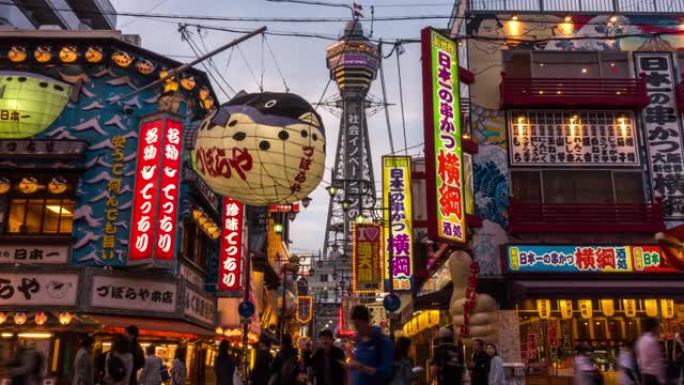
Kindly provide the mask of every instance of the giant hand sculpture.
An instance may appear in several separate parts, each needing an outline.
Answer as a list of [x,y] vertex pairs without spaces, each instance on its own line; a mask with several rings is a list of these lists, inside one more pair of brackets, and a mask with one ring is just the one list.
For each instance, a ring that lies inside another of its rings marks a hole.
[[463,336],[461,334],[462,327],[466,320],[464,307],[469,301],[466,294],[469,279],[471,279],[471,269],[473,262],[470,256],[465,251],[454,251],[450,257],[448,262],[453,286],[453,292],[450,304],[450,310],[452,317],[454,332],[454,336],[461,336],[464,343],[472,339],[478,338],[488,342],[496,343],[498,335],[498,311],[496,301],[490,296],[486,294],[476,294],[469,299],[475,302],[470,305],[472,310],[469,312],[469,316],[467,328],[467,335]]

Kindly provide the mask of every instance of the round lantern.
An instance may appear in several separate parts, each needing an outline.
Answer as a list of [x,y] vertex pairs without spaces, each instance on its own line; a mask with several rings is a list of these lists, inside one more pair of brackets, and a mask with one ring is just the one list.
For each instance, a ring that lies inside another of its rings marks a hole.
[[101,47],[96,46],[92,46],[87,49],[87,50],[85,54],[86,61],[90,63],[97,63],[101,62],[104,57],[103,50]]
[[9,60],[15,63],[22,62],[26,60],[27,56],[27,52],[25,47],[21,46],[14,46],[10,48],[8,52],[8,56]]
[[180,83],[183,88],[188,91],[191,91],[196,86],[196,82],[193,76],[186,76],[182,78],[181,77]]
[[4,324],[7,320],[8,317],[6,313],[2,312],[0,312],[0,324]]
[[133,61],[134,59],[131,55],[126,52],[122,51],[117,51],[112,54],[111,58],[114,63],[123,68],[127,68]]
[[47,46],[40,46],[38,47],[37,47],[34,53],[34,58],[40,63],[44,63],[49,62],[52,58],[52,51],[51,47]]
[[59,321],[61,325],[68,325],[71,323],[73,316],[71,313],[67,312],[63,312],[59,314]]
[[23,177],[19,183],[18,186],[19,191],[24,194],[31,194],[35,193],[38,189],[39,187],[39,183],[37,179],[33,177]]
[[50,179],[48,183],[48,191],[52,194],[60,194],[64,193],[67,189],[68,188],[68,184],[66,178],[59,176]]
[[135,66],[138,71],[139,72],[144,75],[148,75],[152,73],[156,68],[156,66],[150,61],[146,59],[143,59],[136,62]]
[[22,312],[16,312],[13,318],[15,324],[18,325],[22,325],[27,321],[27,317],[26,313]]
[[201,123],[197,132],[192,156],[194,169],[214,192],[254,206],[266,206],[272,204],[289,204],[306,198],[320,183],[325,169],[325,139],[324,130],[320,117],[309,103],[299,96],[288,93],[242,94],[217,109]]
[[5,177],[0,177],[0,195],[7,193],[10,189],[11,187],[11,183],[9,179]]
[[48,317],[47,317],[46,313],[42,312],[37,312],[34,317],[34,318],[36,325],[40,326],[44,325],[47,321]]
[[78,49],[75,46],[71,45],[67,45],[63,47],[62,47],[59,53],[60,60],[65,63],[72,63],[76,61],[78,59],[79,55]]
[[48,128],[62,112],[68,103],[71,91],[71,87],[67,84],[47,77],[30,73],[7,71],[0,71],[0,89],[4,89],[4,97],[0,99],[0,111],[6,114],[6,118],[0,119],[0,139],[21,139],[31,137]]

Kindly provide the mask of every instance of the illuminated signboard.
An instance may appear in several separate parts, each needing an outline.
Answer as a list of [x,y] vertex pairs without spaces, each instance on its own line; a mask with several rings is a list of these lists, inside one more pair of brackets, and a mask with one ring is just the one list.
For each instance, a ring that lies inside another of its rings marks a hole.
[[223,217],[222,230],[220,242],[219,269],[219,273],[218,290],[222,292],[229,292],[239,290],[240,288],[241,261],[243,249],[244,204],[230,198],[224,197],[223,202],[222,213]]
[[167,262],[173,260],[175,250],[181,159],[182,127],[181,122],[158,116],[142,122],[140,129],[134,193],[129,256],[128,263],[135,264],[158,260]]
[[300,202],[293,202],[295,203],[287,204],[273,204],[269,206],[269,211],[273,213],[299,213],[301,210],[301,206]]
[[428,235],[433,240],[462,244],[466,242],[466,233],[463,176],[463,159],[462,155],[457,43],[427,27],[421,32],[422,48],[423,96],[426,173],[428,216]]
[[381,262],[383,247],[383,230],[381,225],[372,223],[354,223],[352,226],[352,287],[353,292],[358,293],[374,293],[382,291],[382,279]]
[[[411,157],[405,156],[386,156],[382,158],[383,164],[383,203],[384,227],[387,251],[392,253],[392,281],[394,290],[411,290],[413,273],[413,241],[411,179]],[[387,275],[389,254],[383,258],[383,276]]]
[[659,246],[654,245],[506,245],[506,257],[507,271],[515,273],[636,273],[642,272],[649,273],[670,273],[679,271],[669,265],[664,254]]

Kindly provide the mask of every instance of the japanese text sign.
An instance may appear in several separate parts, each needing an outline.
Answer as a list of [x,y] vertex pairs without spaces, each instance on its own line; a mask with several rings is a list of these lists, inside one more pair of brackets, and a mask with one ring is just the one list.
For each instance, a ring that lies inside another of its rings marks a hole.
[[0,306],[76,306],[79,287],[79,277],[77,273],[27,273],[16,273],[0,274]]
[[607,165],[622,167],[633,167],[639,165],[639,155],[634,123],[634,114],[630,111],[583,111],[579,113],[568,111],[527,111],[509,111],[508,127],[509,133],[509,151],[511,164],[517,166],[574,167],[600,166]]
[[133,200],[133,213],[131,226],[129,265],[153,260],[170,261],[174,258],[180,182],[182,139],[182,124],[169,118],[156,118],[142,123],[139,134],[138,154],[136,170],[136,179]]
[[668,264],[665,256],[659,246],[654,245],[533,245],[506,245],[507,270],[516,273],[638,273],[670,273],[678,271]]
[[646,52],[634,52],[637,71],[645,74],[649,99],[649,105],[643,109],[643,118],[646,142],[653,189],[655,194],[663,198],[663,210],[666,219],[684,219],[684,190],[682,186],[684,175],[684,168],[682,132],[676,106],[675,79],[673,75],[673,65],[670,53]]
[[358,293],[373,293],[382,291],[382,281],[381,260],[383,252],[383,231],[381,225],[365,223],[365,224],[354,223],[352,226],[352,291]]
[[385,239],[387,247],[387,254],[383,260],[383,275],[388,274],[389,253],[392,253],[392,280],[394,290],[411,290],[413,274],[413,240],[411,178],[411,157],[405,156],[386,156],[382,158],[383,164],[383,207]]
[[7,263],[16,263],[20,264],[24,263],[31,264],[63,264],[67,263],[70,251],[68,245],[51,245],[27,244],[6,244],[0,245],[0,264]]
[[431,239],[462,244],[466,242],[466,229],[464,207],[462,148],[459,91],[457,43],[429,28],[422,30],[423,99],[426,171],[428,215],[428,234]]
[[216,305],[215,300],[200,294],[194,290],[186,287],[185,289],[184,304],[185,302],[184,313],[186,316],[209,325],[214,325],[216,317]]
[[224,197],[222,211],[223,219],[220,242],[219,271],[218,290],[224,292],[240,290],[241,262],[243,251],[243,236],[244,208],[243,204],[228,197]]
[[177,296],[177,284],[170,282],[165,282],[157,280],[151,280],[117,277],[93,275],[90,303],[92,307],[129,310],[152,311],[171,313],[176,312]]

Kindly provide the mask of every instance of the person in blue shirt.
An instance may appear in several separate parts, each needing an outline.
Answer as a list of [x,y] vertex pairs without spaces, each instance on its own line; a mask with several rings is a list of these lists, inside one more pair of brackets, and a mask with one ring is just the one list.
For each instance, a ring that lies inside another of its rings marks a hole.
[[370,313],[368,307],[361,305],[357,305],[352,310],[351,318],[357,333],[356,344],[352,359],[348,365],[350,371],[351,385],[380,385],[387,384],[391,381],[393,373],[394,355],[394,347],[392,342],[389,337],[383,334],[381,328],[370,324]]

